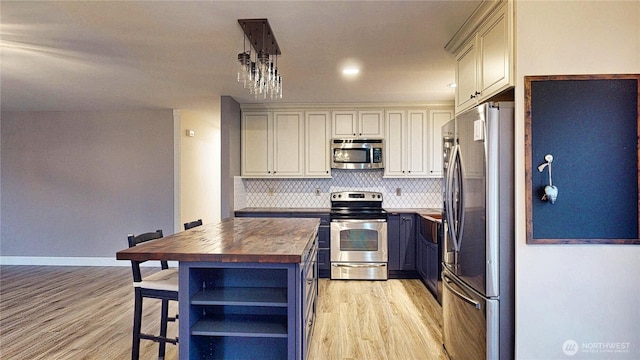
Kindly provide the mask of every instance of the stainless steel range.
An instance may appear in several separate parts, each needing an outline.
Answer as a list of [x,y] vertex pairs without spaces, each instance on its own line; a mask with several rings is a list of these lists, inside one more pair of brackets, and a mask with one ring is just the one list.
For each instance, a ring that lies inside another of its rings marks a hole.
[[331,279],[385,280],[388,278],[387,213],[382,207],[382,194],[377,192],[360,191],[362,192],[335,192],[331,194]]

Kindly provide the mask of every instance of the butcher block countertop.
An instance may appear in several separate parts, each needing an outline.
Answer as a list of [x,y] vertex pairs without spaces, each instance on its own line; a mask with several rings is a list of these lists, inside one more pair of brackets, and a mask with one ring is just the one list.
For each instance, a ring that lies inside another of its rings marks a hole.
[[320,219],[292,218],[230,218],[217,223],[206,224],[159,239],[150,241],[134,247],[117,252],[116,256],[117,260],[133,260],[137,261],[154,260],[182,261],[191,262],[270,263],[300,263],[304,254],[312,245],[317,233]]

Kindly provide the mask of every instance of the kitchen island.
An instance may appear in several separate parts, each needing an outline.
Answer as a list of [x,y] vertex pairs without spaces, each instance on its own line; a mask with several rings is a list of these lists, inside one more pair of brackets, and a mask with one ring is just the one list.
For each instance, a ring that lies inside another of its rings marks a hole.
[[138,261],[153,260],[179,261],[179,359],[305,359],[313,328],[317,295],[317,238],[319,219],[267,218],[236,218],[224,220],[216,224],[207,224],[118,252],[117,259]]

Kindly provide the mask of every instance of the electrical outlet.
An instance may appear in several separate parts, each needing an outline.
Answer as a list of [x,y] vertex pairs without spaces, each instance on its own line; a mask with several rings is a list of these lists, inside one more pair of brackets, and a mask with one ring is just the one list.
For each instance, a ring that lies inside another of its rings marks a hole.
[[401,188],[396,188],[396,196],[401,196]]
[[273,187],[269,187],[268,190],[268,196],[273,196],[275,191],[274,192],[274,188]]
[[320,189],[318,188],[315,189],[315,194],[316,196],[320,196],[321,194]]

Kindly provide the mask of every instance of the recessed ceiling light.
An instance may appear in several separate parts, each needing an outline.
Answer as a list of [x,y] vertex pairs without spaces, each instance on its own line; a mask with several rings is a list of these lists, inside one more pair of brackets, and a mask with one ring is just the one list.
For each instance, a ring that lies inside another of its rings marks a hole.
[[452,88],[456,88],[457,86],[457,84],[455,83],[451,83],[447,85],[448,87]]
[[342,70],[343,75],[346,75],[351,76],[359,74],[359,68],[353,67],[347,67]]

